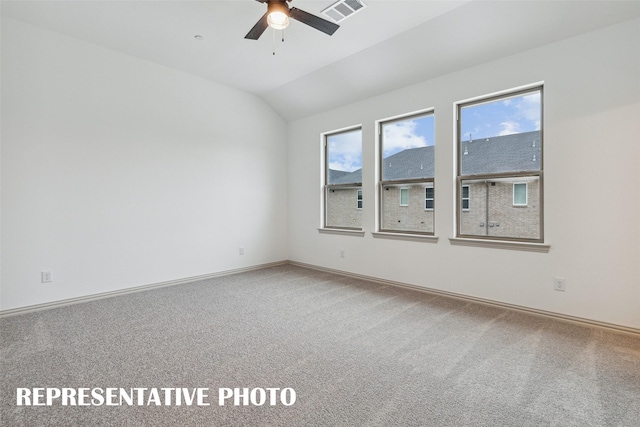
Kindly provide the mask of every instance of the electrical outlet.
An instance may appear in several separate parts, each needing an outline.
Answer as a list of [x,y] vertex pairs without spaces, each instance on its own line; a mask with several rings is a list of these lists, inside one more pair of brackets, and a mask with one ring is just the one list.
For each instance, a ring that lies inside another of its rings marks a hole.
[[559,291],[566,291],[566,279],[561,277],[554,277],[554,290]]
[[240,247],[239,250],[239,255],[244,255],[244,247]]
[[49,283],[53,281],[52,271],[42,271],[41,274],[41,282],[44,283]]

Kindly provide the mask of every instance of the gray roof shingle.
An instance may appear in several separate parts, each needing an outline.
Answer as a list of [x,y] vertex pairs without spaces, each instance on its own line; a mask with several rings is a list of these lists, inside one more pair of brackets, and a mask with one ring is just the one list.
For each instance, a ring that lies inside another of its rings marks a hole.
[[[540,170],[540,131],[532,131],[515,134],[465,141],[461,143],[462,175],[473,175],[508,172],[515,172],[536,171]],[[404,150],[383,159],[383,180],[388,181],[434,177],[434,146],[428,146]],[[362,182],[362,169],[349,172],[329,169],[329,183],[334,184],[358,183]]]
[[407,149],[383,159],[383,181],[422,178],[434,178],[434,146],[426,146],[417,148]]
[[535,171],[540,170],[540,131],[532,131],[516,134],[478,139],[470,141],[463,141],[460,148],[461,152],[461,175],[473,175],[493,173]]

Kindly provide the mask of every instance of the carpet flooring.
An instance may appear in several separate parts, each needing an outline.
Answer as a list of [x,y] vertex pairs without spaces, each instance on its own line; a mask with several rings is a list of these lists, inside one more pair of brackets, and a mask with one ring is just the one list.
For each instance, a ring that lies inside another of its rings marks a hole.
[[[640,426],[640,338],[531,315],[288,265],[275,267],[4,318],[0,320],[0,424],[4,426],[201,426]],[[59,399],[46,406],[16,405],[18,388],[84,388],[208,388],[210,406],[143,404],[64,406]],[[293,388],[297,396],[294,404],[234,405],[231,398],[222,406],[218,402],[220,388],[241,389]]]

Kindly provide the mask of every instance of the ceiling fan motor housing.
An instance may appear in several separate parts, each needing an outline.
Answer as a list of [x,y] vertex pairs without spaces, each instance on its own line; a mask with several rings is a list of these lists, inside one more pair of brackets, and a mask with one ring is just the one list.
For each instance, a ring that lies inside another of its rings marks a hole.
[[268,4],[268,12],[269,14],[279,12],[284,14],[289,17],[289,8],[287,4],[286,5],[286,0],[278,1],[280,0],[276,0],[274,1],[269,1]]

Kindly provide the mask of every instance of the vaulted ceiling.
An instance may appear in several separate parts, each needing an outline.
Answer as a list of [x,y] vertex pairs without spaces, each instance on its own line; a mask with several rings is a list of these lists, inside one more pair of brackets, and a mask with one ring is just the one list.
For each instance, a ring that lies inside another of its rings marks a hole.
[[[294,20],[284,34],[285,42],[280,42],[281,34],[269,29],[256,41],[243,39],[245,35],[266,10],[265,4],[250,0],[218,1],[87,1],[2,1],[1,11],[4,15],[216,82],[259,95],[287,120],[293,120],[451,72],[640,16],[640,1],[503,1],[466,0],[430,1],[396,1],[364,0],[367,7],[341,23],[341,28],[331,37]],[[290,5],[317,15],[334,0],[295,1]]]

